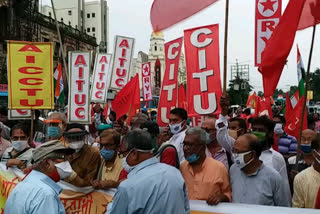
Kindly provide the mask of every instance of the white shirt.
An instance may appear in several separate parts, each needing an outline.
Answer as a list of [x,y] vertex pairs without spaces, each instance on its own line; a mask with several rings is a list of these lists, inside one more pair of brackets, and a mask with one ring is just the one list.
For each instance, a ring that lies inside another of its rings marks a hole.
[[263,151],[260,156],[260,160],[267,166],[274,168],[280,175],[283,178],[285,187],[286,194],[288,198],[289,201],[291,201],[291,193],[289,184],[288,180],[288,176],[287,172],[286,163],[282,155],[278,152],[270,148],[270,149]]
[[[217,140],[222,147],[230,154],[232,154],[233,146],[234,148],[235,139],[230,136],[228,130],[228,124],[227,117],[220,114],[215,126],[216,126],[217,134],[216,133]],[[222,122],[223,126],[221,124]]]
[[170,138],[169,143],[170,144],[174,145],[177,151],[180,163],[184,161],[185,160],[183,148],[183,143],[185,136],[186,130],[180,132],[176,134],[175,134]]

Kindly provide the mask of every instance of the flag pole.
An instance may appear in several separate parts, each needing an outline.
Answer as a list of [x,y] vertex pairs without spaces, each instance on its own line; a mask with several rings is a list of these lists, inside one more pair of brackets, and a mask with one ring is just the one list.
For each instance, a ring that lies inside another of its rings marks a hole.
[[56,27],[60,45],[60,52],[62,56],[63,60],[64,67],[67,81],[68,83],[68,77],[69,79],[68,74],[67,65],[66,63],[64,50],[62,41],[60,32],[59,25],[57,19],[54,5],[53,0],[51,0],[52,8],[54,16]]
[[228,39],[228,29],[229,11],[229,0],[226,0],[225,17],[225,26],[224,43],[224,67],[223,80],[224,78],[223,87],[223,96],[226,96],[227,94],[226,90],[227,86],[227,57]]
[[296,171],[298,171],[298,160],[299,154],[301,150],[301,142],[302,132],[305,114],[306,105],[308,88],[310,75],[310,69],[311,65],[312,57],[314,42],[315,35],[316,29],[316,25],[314,25],[313,28],[312,38],[311,42],[311,46],[309,54],[308,66],[307,68],[306,79],[303,104],[301,122],[300,121],[299,138],[297,150],[296,160],[295,167]]
[[31,109],[31,123],[30,136],[30,140],[31,142],[29,143],[33,144],[33,140],[34,130],[34,115],[35,113],[33,109]]

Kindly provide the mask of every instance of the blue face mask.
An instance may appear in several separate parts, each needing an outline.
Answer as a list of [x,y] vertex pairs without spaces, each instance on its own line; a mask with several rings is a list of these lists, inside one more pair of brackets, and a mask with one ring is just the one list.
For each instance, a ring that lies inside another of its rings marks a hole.
[[200,158],[199,155],[198,155],[194,153],[187,158],[185,159],[191,164],[197,162],[199,159]]
[[52,138],[56,138],[56,137],[60,136],[60,131],[59,127],[48,127],[47,130],[47,135]]
[[105,159],[103,160],[107,160],[107,161],[112,159],[114,156],[115,151],[114,150],[110,150],[102,149],[100,151],[101,156]]
[[211,142],[210,135],[211,134],[206,132],[206,144],[210,144]]
[[310,154],[312,151],[311,145],[309,144],[301,144],[301,151],[306,154]]

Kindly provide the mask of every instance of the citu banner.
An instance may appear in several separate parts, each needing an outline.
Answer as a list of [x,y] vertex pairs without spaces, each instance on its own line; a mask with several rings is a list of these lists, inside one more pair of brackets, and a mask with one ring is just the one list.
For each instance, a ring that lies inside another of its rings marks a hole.
[[165,71],[159,103],[158,107],[158,111],[157,122],[160,127],[166,126],[169,122],[168,120],[171,109],[175,108],[177,104],[178,80],[178,69],[183,37],[176,39],[165,44],[165,55],[166,61],[165,59],[166,66]]
[[219,106],[220,98],[222,94],[220,76],[219,53],[219,24],[204,26],[186,30],[184,31],[187,72],[187,89],[188,111],[188,116],[192,117],[193,116],[213,114],[217,114],[221,111]]

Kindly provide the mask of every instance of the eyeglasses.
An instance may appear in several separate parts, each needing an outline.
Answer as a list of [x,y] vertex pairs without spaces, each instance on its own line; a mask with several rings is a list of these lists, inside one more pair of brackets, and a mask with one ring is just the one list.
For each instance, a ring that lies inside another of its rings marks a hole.
[[14,136],[10,139],[13,141],[23,141],[28,140],[28,137],[26,136]]
[[214,128],[215,129],[201,128],[208,133],[212,133],[218,131]]
[[114,146],[118,145],[116,143],[110,144],[101,144],[100,142],[100,147],[101,149],[106,148],[104,149],[114,148]]
[[183,149],[190,149],[195,148],[199,146],[204,145],[199,143],[195,144],[187,144],[183,143]]

